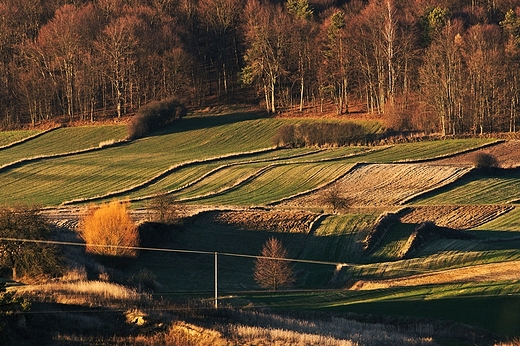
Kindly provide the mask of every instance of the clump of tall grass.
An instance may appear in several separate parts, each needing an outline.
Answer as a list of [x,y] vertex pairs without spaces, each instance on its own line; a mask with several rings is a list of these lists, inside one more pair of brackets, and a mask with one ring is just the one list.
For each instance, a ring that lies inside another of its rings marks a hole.
[[355,346],[360,345],[356,342],[353,342],[349,340],[339,340],[333,337],[314,334],[302,333],[290,330],[265,328],[253,326],[246,326],[239,325],[231,327],[231,332],[239,338],[242,345],[276,344],[291,345],[299,345],[318,346],[322,345]]

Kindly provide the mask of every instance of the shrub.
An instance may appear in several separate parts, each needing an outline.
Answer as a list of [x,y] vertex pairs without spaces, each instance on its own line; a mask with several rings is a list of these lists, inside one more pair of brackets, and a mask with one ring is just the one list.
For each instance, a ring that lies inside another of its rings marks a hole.
[[[0,265],[5,268],[10,268],[12,271],[12,277],[15,281],[18,275],[26,275],[35,276],[43,274],[58,274],[60,269],[61,257],[56,247],[52,245],[41,243],[6,240],[7,241],[0,241]],[[43,217],[38,209],[24,206],[0,208],[0,237],[7,238],[44,240],[50,240],[53,229],[49,223]]]
[[293,125],[284,125],[278,129],[273,140],[273,141],[276,146],[283,147],[296,147],[295,138],[295,126]]
[[495,168],[499,166],[499,164],[497,158],[493,155],[489,153],[484,153],[480,152],[475,154],[473,161],[475,167],[478,168],[483,168],[485,169],[490,168]]
[[81,230],[81,234],[87,245],[87,252],[103,255],[114,256],[136,256],[136,250],[131,248],[139,245],[138,229],[126,210],[129,203],[125,202],[114,201],[107,204],[90,207],[86,215],[82,219],[80,224]]
[[142,107],[139,110],[128,125],[128,139],[134,139],[141,138],[162,127],[171,123],[176,119],[179,119],[186,115],[186,108],[177,101],[173,99],[158,101],[153,101]]
[[14,335],[16,335],[16,330],[25,317],[24,317],[23,313],[29,311],[31,306],[30,302],[24,298],[16,296],[16,292],[12,291],[10,292],[6,292],[5,283],[0,281],[0,344],[6,345],[9,344],[17,344]]
[[159,223],[170,224],[180,224],[182,216],[184,213],[185,208],[183,205],[176,203],[176,200],[170,195],[165,194],[161,194],[156,196],[151,199],[147,206],[152,213],[152,220]]

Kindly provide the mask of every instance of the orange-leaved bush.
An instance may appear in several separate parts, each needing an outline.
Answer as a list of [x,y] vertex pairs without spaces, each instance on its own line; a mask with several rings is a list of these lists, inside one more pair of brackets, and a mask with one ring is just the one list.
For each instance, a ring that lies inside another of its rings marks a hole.
[[137,225],[132,220],[127,210],[128,202],[113,201],[99,206],[91,206],[80,222],[81,234],[87,245],[87,251],[96,254],[112,256],[136,256],[136,250],[131,248],[139,245],[139,237]]

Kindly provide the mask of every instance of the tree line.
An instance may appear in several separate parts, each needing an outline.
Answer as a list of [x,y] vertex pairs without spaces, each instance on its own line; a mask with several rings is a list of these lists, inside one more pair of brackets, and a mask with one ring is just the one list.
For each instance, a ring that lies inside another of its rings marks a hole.
[[514,0],[431,1],[415,0],[54,0],[1,0],[0,8],[0,125],[4,128],[56,119],[91,121],[108,117],[121,117],[152,101],[176,98],[184,104],[201,106],[210,102],[260,102],[268,112],[301,111],[348,113],[359,111],[386,115],[395,130],[438,131],[445,135],[456,135],[462,133],[517,132],[520,91],[520,5]]

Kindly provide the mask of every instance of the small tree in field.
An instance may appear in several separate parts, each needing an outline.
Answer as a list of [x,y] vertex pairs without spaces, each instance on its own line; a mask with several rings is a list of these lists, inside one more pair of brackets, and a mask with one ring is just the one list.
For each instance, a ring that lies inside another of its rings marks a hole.
[[332,212],[335,213],[339,210],[347,208],[349,203],[348,199],[340,195],[339,187],[336,183],[335,185],[325,191],[322,196],[322,203],[332,206]]
[[87,251],[96,254],[114,256],[136,256],[136,250],[128,247],[134,247],[139,245],[139,239],[137,227],[126,210],[129,203],[125,202],[114,201],[107,204],[103,204],[99,206],[90,207],[86,215],[81,219],[81,234],[87,245]]
[[[263,256],[255,261],[255,268],[254,277],[256,282],[262,287],[272,289],[276,291],[279,287],[289,286],[293,284],[295,281],[292,268],[288,262],[284,260],[287,256],[287,251],[278,239],[271,237],[264,245],[260,255]],[[283,260],[272,259],[277,258],[282,259]]]

